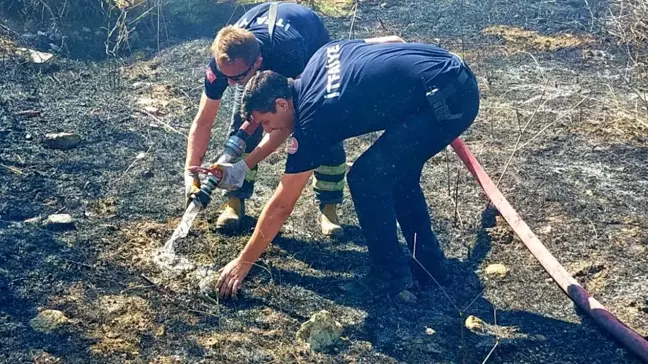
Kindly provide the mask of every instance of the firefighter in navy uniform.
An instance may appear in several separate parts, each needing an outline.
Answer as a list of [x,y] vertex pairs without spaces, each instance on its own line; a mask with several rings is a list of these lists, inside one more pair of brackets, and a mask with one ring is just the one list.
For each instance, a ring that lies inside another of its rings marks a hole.
[[[347,294],[360,297],[377,297],[397,293],[412,286],[414,278],[423,277],[422,271],[412,270],[411,258],[400,248],[397,236],[397,221],[411,250],[416,246],[416,258],[438,279],[443,279],[445,257],[433,232],[426,202],[420,186],[421,171],[426,161],[443,149],[470,127],[479,111],[479,93],[475,77],[467,65],[457,56],[433,45],[401,43],[396,39],[379,39],[331,42],[314,54],[299,79],[294,81],[272,72],[261,72],[254,76],[246,86],[242,102],[242,113],[260,122],[266,132],[275,131],[292,132],[294,149],[288,157],[284,174],[277,189],[263,210],[252,237],[239,255],[222,269],[217,285],[221,296],[225,297],[236,294],[253,263],[259,258],[291,213],[311,173],[321,162],[329,146],[349,138],[380,130],[385,131],[354,163],[346,176],[357,215],[372,260],[372,269],[369,274],[343,287]],[[235,163],[222,164],[224,175],[221,188],[238,188],[233,182],[251,166],[245,159]]]
[[[236,132],[242,124],[240,113],[240,100],[244,84],[259,70],[271,70],[288,77],[294,78],[300,75],[312,54],[330,40],[328,32],[319,16],[309,8],[291,3],[264,3],[251,8],[233,25],[225,27],[218,32],[211,48],[212,56],[206,69],[204,88],[198,112],[192,124],[189,135],[185,167],[185,191],[187,198],[200,187],[198,176],[187,169],[191,166],[200,165],[208,146],[212,126],[219,108],[221,98],[228,85],[234,87],[234,110],[230,127],[230,135]],[[320,219],[322,231],[326,236],[336,236],[342,232],[337,213],[337,205],[342,202],[345,173],[345,154],[341,143],[332,146],[315,173],[314,185],[315,195],[321,210]],[[287,139],[288,135],[281,132],[263,134],[263,129],[259,128],[248,140],[245,157],[256,161],[253,169],[248,172],[240,189],[226,193],[228,200],[216,223],[216,228],[231,231],[237,229],[245,212],[245,200],[251,198],[257,173],[256,164],[266,157]],[[247,155],[254,149],[254,154]]]

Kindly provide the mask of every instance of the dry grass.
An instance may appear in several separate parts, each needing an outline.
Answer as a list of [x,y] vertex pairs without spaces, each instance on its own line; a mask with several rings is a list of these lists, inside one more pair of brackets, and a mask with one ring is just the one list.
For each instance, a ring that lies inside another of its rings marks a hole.
[[510,48],[514,49],[536,51],[554,51],[565,48],[580,47],[594,42],[595,40],[592,36],[574,35],[567,33],[563,34],[545,35],[540,34],[536,31],[527,30],[520,28],[501,25],[496,25],[485,28],[481,34],[488,35],[493,35],[502,37]]
[[[292,2],[313,8],[317,11],[326,16],[335,18],[349,16],[351,12],[355,1],[353,0],[290,0],[287,2]],[[236,3],[247,5],[254,5],[263,2],[258,0],[240,0]]]
[[612,0],[608,20],[608,31],[617,38],[618,41],[622,43],[641,47],[645,48],[648,40],[648,0]]
[[[183,138],[151,125],[151,117],[134,114],[137,100],[145,98],[167,102],[156,105],[168,112],[158,118],[185,132],[197,105],[209,41],[193,41],[162,51],[154,60],[123,66],[117,91],[106,92],[105,64],[69,64],[55,75],[62,85],[47,76],[2,84],[1,116],[6,116],[14,129],[2,132],[0,190],[7,199],[0,202],[3,218],[18,221],[64,209],[79,219],[77,231],[54,234],[34,227],[8,228],[0,231],[11,244],[0,244],[0,287],[8,287],[9,296],[0,296],[10,314],[0,313],[0,338],[9,362],[22,362],[32,348],[35,362],[90,362],[141,360],[152,363],[209,362],[449,362],[580,362],[584,361],[634,362],[588,320],[577,316],[569,302],[501,219],[483,224],[484,197],[453,155],[436,157],[426,166],[422,181],[442,243],[454,265],[452,284],[444,288],[451,301],[438,289],[413,291],[418,302],[353,302],[344,299],[334,287],[366,269],[367,253],[360,240],[350,198],[340,209],[352,232],[344,241],[329,242],[319,237],[310,188],[288,225],[249,276],[238,301],[218,302],[198,295],[195,283],[185,276],[169,277],[151,263],[151,256],[173,232],[181,214]],[[538,134],[535,141],[513,156],[502,189],[543,241],[600,299],[644,335],[647,329],[642,306],[645,280],[637,280],[632,290],[626,284],[645,275],[645,205],[640,183],[645,176],[638,149],[618,149],[646,130],[634,123],[632,95],[610,80],[622,72],[612,59],[579,59],[579,48],[592,46],[588,36],[573,36],[524,24],[503,28],[501,19],[468,34],[481,39],[470,45],[452,25],[483,24],[486,2],[447,2],[436,8],[427,1],[405,1],[381,5],[365,1],[356,20],[357,37],[402,30],[404,38],[432,40],[450,32],[454,50],[465,55],[479,77],[484,96],[481,117],[465,138],[493,178],[503,168],[519,135],[523,144]],[[210,226],[218,212],[217,197],[209,210],[197,219],[188,238],[179,243],[177,251],[197,264],[223,266],[240,251],[250,232],[231,237],[214,232]],[[294,339],[299,324],[319,309],[331,309],[345,326],[344,342],[327,353],[312,353]],[[78,330],[53,345],[19,326],[33,316],[35,306],[58,308],[79,322]],[[88,142],[78,150],[57,153],[24,138],[24,133],[43,134],[53,127],[80,132]],[[275,155],[272,162],[264,163],[249,215],[256,216],[275,186],[283,165],[281,155]],[[488,322],[495,332],[484,339],[466,331],[453,305]],[[479,268],[495,261],[511,269],[508,277],[494,279],[481,276]],[[217,154],[227,121],[219,116],[210,153]],[[45,106],[42,119],[16,119],[13,112]],[[335,19],[334,37],[347,38],[352,18]],[[370,136],[347,144],[350,158],[357,155],[373,141]],[[534,7],[560,7],[561,1],[519,6],[519,12]],[[504,45],[480,34],[480,29],[504,39]],[[352,2],[322,4],[348,10]],[[583,110],[569,110],[587,95]],[[476,245],[487,245],[482,255],[476,253]],[[593,350],[582,353],[582,345],[591,345]],[[539,335],[547,340],[527,341]],[[565,120],[550,124],[565,113]],[[528,133],[520,131],[528,120]],[[499,344],[492,352],[494,336]]]

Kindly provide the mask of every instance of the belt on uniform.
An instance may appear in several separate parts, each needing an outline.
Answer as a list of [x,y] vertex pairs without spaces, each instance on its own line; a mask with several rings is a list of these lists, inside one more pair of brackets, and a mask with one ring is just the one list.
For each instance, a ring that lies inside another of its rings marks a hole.
[[448,101],[456,96],[457,91],[472,77],[472,73],[468,67],[462,61],[462,66],[458,74],[451,80],[439,87],[433,87],[426,92],[426,97],[430,106],[434,111],[436,118],[439,120],[453,119],[450,113],[448,105]]
[[446,83],[442,86],[433,88],[427,91],[426,95],[428,99],[432,98],[437,99],[446,100],[454,95],[458,89],[460,89],[473,74],[463,64],[459,72],[453,79]]

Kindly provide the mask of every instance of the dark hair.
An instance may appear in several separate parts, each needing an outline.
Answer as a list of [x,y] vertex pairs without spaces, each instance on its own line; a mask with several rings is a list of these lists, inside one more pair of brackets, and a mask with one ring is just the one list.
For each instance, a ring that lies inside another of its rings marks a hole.
[[266,70],[266,71],[257,72],[246,84],[242,98],[241,107],[241,115],[244,120],[249,120],[253,111],[264,113],[269,112],[276,112],[276,99],[281,98],[288,100],[292,99],[292,88],[293,80],[273,71]]

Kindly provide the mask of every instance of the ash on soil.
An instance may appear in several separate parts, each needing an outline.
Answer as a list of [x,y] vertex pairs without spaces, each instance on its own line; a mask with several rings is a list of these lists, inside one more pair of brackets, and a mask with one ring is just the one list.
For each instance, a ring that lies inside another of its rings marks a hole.
[[[519,241],[486,206],[482,192],[452,153],[438,155],[427,164],[422,180],[439,235],[450,259],[451,279],[447,286],[414,291],[416,304],[396,299],[386,302],[358,302],[345,299],[335,287],[366,270],[367,256],[348,195],[341,212],[348,231],[342,241],[330,242],[319,236],[312,191],[307,190],[284,230],[248,278],[240,298],[224,303],[204,296],[189,276],[166,276],[149,260],[170,235],[182,215],[182,171],[187,132],[197,107],[210,39],[199,39],[164,49],[152,59],[88,63],[58,58],[56,68],[45,71],[31,65],[9,63],[0,77],[0,342],[0,361],[10,363],[32,362],[36,357],[68,363],[109,362],[326,362],[446,362],[482,362],[495,343],[495,337],[472,334],[463,324],[471,314],[491,325],[514,327],[528,338],[503,340],[489,360],[500,363],[639,363],[571,303]],[[589,38],[577,24],[590,14],[580,2],[446,2],[437,6],[424,1],[362,2],[353,22],[354,38],[400,33],[409,41],[437,42],[464,56],[478,75],[483,96],[480,117],[464,139],[494,179],[498,178],[519,136],[519,127],[531,119],[520,146],[549,125],[534,141],[517,151],[499,187],[547,246],[593,295],[642,335],[648,335],[646,315],[648,225],[646,129],[627,118],[634,106],[632,92],[617,78],[625,64],[621,51],[606,49],[616,60],[581,58],[583,51],[606,46],[600,41],[543,47],[514,31],[482,34],[483,29],[496,25],[526,28],[548,37],[567,32]],[[211,229],[220,200],[216,196],[210,208],[199,217],[187,239],[178,243],[176,251],[197,264],[221,267],[235,256],[250,235],[224,236]],[[318,310],[327,310],[345,327],[342,344],[316,354],[294,339],[299,326]],[[280,152],[261,165],[257,190],[248,212],[255,217],[272,192],[284,163]],[[33,331],[28,323],[42,309],[60,310],[74,322],[65,331],[43,334]],[[76,230],[52,231],[23,220],[65,212],[74,218]],[[84,142],[72,150],[50,150],[40,142],[47,133],[77,132]],[[215,125],[209,158],[216,158],[226,130],[229,108],[226,103]],[[326,19],[334,37],[347,37],[352,21],[351,16]],[[372,135],[347,142],[350,162],[377,136]],[[484,267],[497,262],[510,268],[507,277],[492,279],[481,275]],[[149,105],[165,113],[153,118],[140,110]],[[15,116],[19,111],[42,110],[36,117]]]

